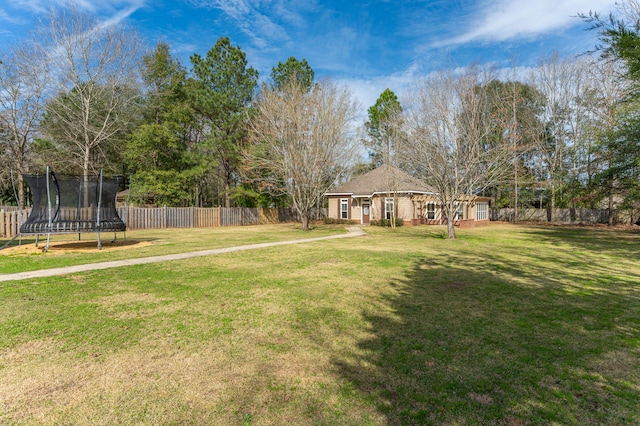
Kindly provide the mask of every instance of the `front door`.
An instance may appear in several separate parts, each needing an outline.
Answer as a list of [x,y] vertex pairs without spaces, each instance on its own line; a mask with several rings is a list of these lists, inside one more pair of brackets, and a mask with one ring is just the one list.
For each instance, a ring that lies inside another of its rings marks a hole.
[[362,206],[362,224],[369,224],[370,222],[370,204],[368,203],[363,203]]

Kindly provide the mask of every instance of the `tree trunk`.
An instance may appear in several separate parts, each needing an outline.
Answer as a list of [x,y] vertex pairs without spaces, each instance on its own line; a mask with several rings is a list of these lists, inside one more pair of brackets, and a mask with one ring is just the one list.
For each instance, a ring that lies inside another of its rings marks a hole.
[[89,203],[89,173],[90,155],[90,151],[87,147],[84,153],[83,166],[83,192],[82,196],[83,202],[83,207],[85,208],[90,207],[88,203]]
[[454,220],[451,220],[447,219],[447,223],[448,239],[456,239],[455,228],[454,224]]
[[83,165],[83,178],[84,182],[87,182],[89,177],[89,173],[90,155],[90,149],[86,148],[84,152]]
[[514,186],[514,223],[518,223],[519,219],[518,204],[518,174],[517,163],[515,167]]
[[612,226],[614,221],[613,206],[613,191],[610,191],[608,201],[608,226]]
[[225,206],[226,208],[230,208],[231,207],[230,192],[230,184],[228,180],[227,181],[225,184]]
[[309,213],[307,212],[305,212],[301,214],[302,225],[302,229],[305,231],[309,231]]
[[24,209],[26,204],[25,199],[24,183],[23,176],[23,171],[19,168],[17,175],[17,180],[16,184],[17,188],[17,194],[18,200],[16,200],[18,204],[18,206],[20,210]]
[[554,223],[555,217],[555,199],[556,195],[555,194],[556,192],[555,183],[552,183],[551,188],[551,193],[550,214],[549,218],[550,217],[549,221]]

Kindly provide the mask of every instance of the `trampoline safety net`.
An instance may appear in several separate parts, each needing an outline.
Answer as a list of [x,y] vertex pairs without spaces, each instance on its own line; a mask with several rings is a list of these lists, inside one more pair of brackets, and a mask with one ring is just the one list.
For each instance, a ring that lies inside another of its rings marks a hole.
[[123,180],[122,176],[115,176],[111,178],[103,178],[102,173],[94,180],[85,181],[81,176],[57,176],[52,172],[48,171],[46,175],[23,175],[31,190],[33,205],[31,212],[26,221],[20,228],[20,233],[25,235],[74,233],[89,232],[126,232],[126,226],[117,213],[115,202],[117,193]]

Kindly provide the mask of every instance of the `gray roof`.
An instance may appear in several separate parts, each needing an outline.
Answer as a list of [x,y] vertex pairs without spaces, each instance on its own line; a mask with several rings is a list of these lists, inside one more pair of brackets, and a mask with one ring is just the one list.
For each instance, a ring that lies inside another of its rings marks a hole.
[[388,190],[402,192],[422,193],[424,194],[435,193],[434,189],[412,176],[392,166],[384,165],[364,174],[359,176],[327,192],[326,195],[343,195],[347,194],[355,196],[369,196],[375,193],[384,193]]

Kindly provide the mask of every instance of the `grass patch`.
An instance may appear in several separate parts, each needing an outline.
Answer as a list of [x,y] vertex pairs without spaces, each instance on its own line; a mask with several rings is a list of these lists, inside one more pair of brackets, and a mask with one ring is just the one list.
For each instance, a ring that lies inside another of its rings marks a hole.
[[[350,424],[575,424],[640,424],[640,235],[627,232],[500,225],[460,231],[458,241],[441,239],[442,227],[367,228],[368,237],[326,241],[149,265],[142,265],[30,281],[5,282],[0,285],[0,423],[17,424]],[[158,233],[155,237],[174,247],[183,236]],[[238,244],[247,244],[243,228],[238,228]],[[261,238],[280,238],[265,231]],[[225,245],[236,245],[231,234]]]
[[[98,262],[180,253],[242,245],[309,238],[345,233],[344,226],[318,225],[309,232],[303,232],[298,224],[280,224],[274,225],[196,229],[188,228],[184,229],[140,230],[119,233],[114,243],[110,242],[114,234],[108,233],[102,234],[103,250],[97,249],[97,236],[93,234],[81,234],[83,241],[79,243],[77,234],[52,235],[51,240],[52,247],[46,254],[35,248],[35,238],[23,239],[22,248],[16,247],[17,242],[12,243],[11,247],[0,251],[0,274],[4,274]],[[46,237],[38,242],[41,249],[45,244]],[[0,239],[0,248],[6,240]]]

